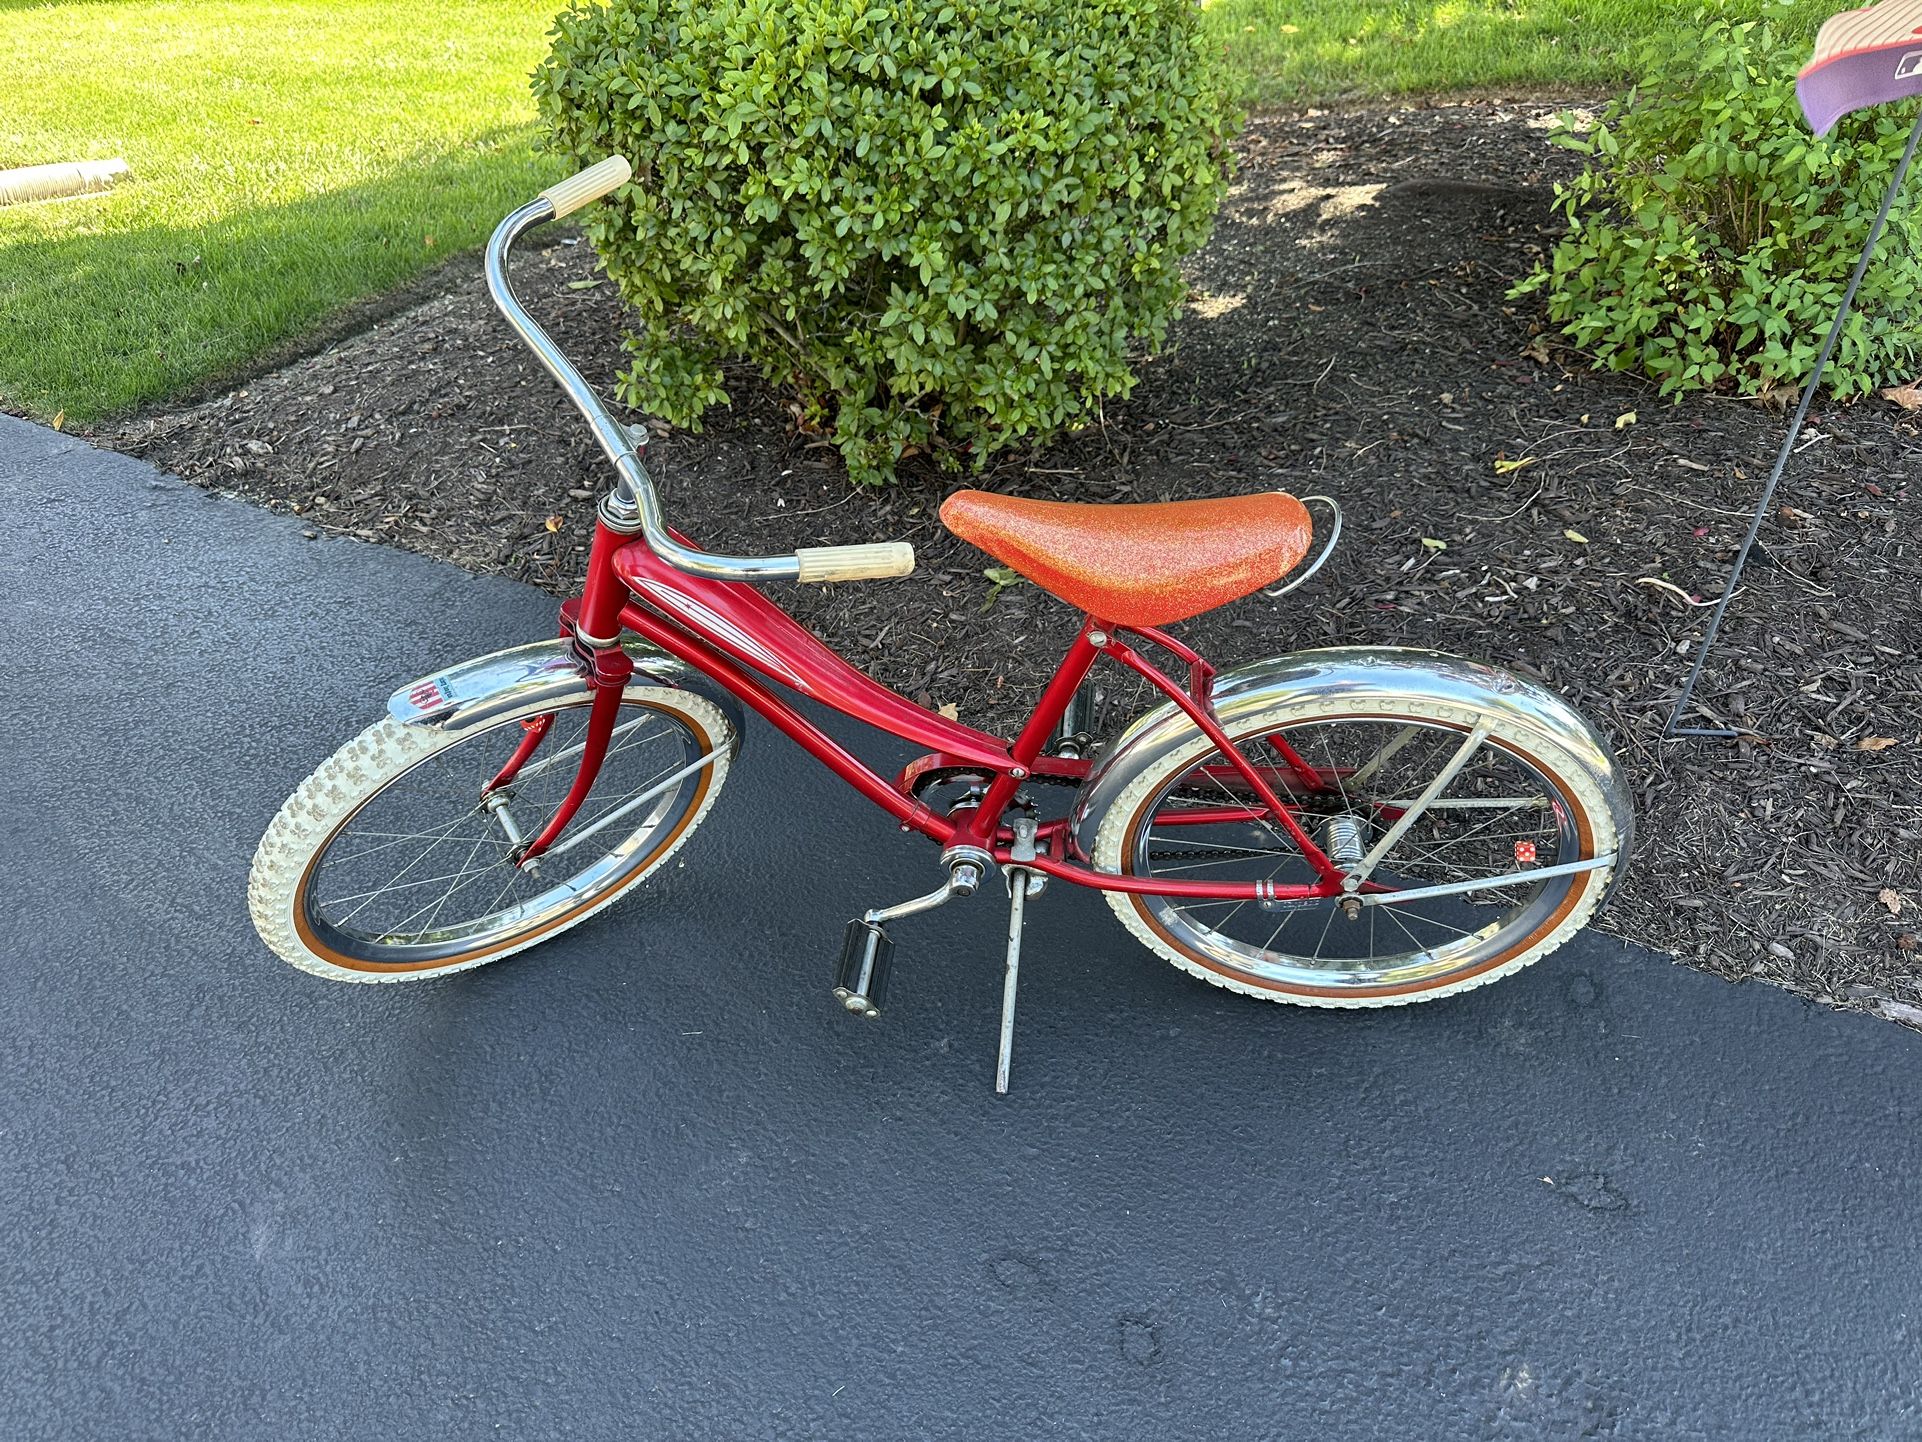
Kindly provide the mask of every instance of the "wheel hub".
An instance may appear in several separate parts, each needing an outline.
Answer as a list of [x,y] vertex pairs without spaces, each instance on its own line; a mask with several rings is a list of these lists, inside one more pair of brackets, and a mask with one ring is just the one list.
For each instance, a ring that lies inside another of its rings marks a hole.
[[[1367,822],[1350,812],[1328,818],[1317,841],[1331,862],[1345,874],[1352,873],[1362,862],[1366,854]],[[1343,915],[1351,922],[1359,919],[1363,905],[1357,896],[1347,895],[1340,902]]]

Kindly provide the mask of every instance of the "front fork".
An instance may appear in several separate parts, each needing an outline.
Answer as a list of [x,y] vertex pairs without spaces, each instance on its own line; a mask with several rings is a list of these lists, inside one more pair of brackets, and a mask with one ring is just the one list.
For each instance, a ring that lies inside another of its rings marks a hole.
[[[517,847],[516,864],[525,870],[553,846],[584,803],[597,778],[617,722],[621,702],[635,667],[621,644],[621,610],[627,599],[626,588],[615,570],[614,556],[630,535],[611,521],[604,504],[597,520],[582,597],[562,606],[562,634],[572,637],[574,651],[592,695],[586,733],[574,782],[546,825],[534,838]],[[483,802],[513,782],[551,730],[552,714],[524,722],[525,732],[512,757],[483,790]]]

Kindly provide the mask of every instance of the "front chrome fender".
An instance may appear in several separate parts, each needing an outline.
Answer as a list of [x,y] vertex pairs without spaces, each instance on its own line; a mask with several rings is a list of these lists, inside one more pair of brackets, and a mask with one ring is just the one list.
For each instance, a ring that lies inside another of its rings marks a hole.
[[[478,657],[424,677],[394,692],[388,703],[388,714],[402,723],[458,732],[480,727],[502,716],[579,695],[589,689],[567,638],[554,638]],[[729,757],[739,753],[745,731],[742,710],[734,697],[691,666],[638,637],[628,637],[622,646],[636,667],[632,684],[657,684],[692,691],[717,705],[730,725]]]
[[[1265,660],[1220,675],[1213,684],[1214,707],[1221,725],[1233,736],[1238,723],[1283,703],[1299,703],[1307,710],[1331,699],[1396,699],[1418,715],[1425,705],[1465,706],[1492,715],[1539,737],[1595,771],[1619,838],[1617,854],[1626,860],[1633,845],[1633,818],[1626,779],[1603,737],[1570,704],[1547,688],[1495,668],[1440,652],[1411,648],[1347,648],[1304,651]],[[1196,735],[1195,724],[1170,701],[1140,717],[1107,748],[1083,784],[1069,819],[1070,839],[1078,855],[1089,857],[1102,822],[1130,781]]]

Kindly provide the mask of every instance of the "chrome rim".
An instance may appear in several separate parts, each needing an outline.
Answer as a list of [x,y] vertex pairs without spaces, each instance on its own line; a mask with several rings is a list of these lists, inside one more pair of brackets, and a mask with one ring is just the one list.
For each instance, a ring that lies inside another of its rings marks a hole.
[[628,882],[680,829],[698,800],[712,764],[711,747],[683,716],[647,705],[624,702],[597,783],[559,844],[579,843],[541,858],[536,875],[513,864],[516,841],[538,835],[573,782],[589,709],[584,703],[556,711],[548,734],[513,783],[489,802],[481,795],[525,734],[517,719],[478,730],[408,768],[357,809],[320,850],[302,897],[303,912],[317,939],[332,950],[377,964],[429,964],[544,927]]
[[[1513,884],[1406,903],[1344,909],[1336,898],[1289,902],[1199,901],[1147,895],[1135,899],[1146,916],[1181,947],[1226,973],[1275,989],[1344,992],[1430,987],[1481,968],[1548,924],[1584,875]],[[1280,791],[1302,826],[1324,851],[1347,847],[1353,861],[1373,848],[1465,744],[1464,729],[1409,717],[1321,719],[1279,727],[1236,744]],[[1377,863],[1372,879],[1398,890],[1483,879],[1580,860],[1582,843],[1566,788],[1492,734],[1478,745],[1435,801]],[[1182,814],[1247,804],[1251,788],[1212,752],[1165,787],[1140,814],[1154,819],[1138,829],[1130,854],[1134,874],[1173,880],[1270,881],[1282,886],[1313,883],[1317,875],[1285,829],[1272,816],[1249,822],[1182,824]],[[1277,739],[1315,771],[1316,786],[1295,777]]]

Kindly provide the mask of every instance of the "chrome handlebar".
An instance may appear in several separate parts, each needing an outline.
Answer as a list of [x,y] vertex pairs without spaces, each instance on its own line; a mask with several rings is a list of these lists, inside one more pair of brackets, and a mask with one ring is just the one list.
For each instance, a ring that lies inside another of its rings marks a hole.
[[[605,504],[616,524],[636,524],[651,550],[682,572],[712,579],[743,582],[852,580],[907,575],[913,568],[912,548],[903,543],[850,547],[808,548],[784,557],[738,557],[708,553],[681,544],[668,532],[654,485],[626,429],[612,417],[589,383],[515,298],[508,279],[508,254],[523,233],[566,212],[557,209],[554,188],[508,215],[493,232],[485,251],[485,274],[490,295],[505,319],[583,416],[620,480]],[[596,196],[562,198],[568,210]],[[577,178],[584,181],[601,167],[596,167]]]

